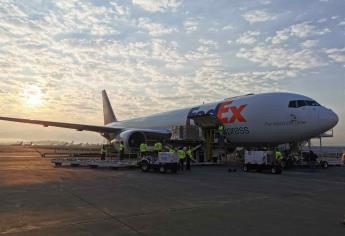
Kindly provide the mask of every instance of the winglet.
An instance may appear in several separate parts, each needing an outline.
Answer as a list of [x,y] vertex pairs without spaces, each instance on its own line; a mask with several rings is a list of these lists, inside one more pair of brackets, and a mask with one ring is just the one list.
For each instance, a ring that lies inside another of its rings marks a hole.
[[105,125],[110,123],[118,121],[114,113],[110,102],[106,92],[104,89],[102,92],[103,105],[104,123]]

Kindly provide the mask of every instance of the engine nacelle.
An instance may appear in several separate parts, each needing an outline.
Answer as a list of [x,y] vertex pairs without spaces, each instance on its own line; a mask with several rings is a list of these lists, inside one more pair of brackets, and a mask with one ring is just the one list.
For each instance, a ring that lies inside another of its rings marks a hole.
[[123,141],[127,151],[139,148],[140,144],[147,141],[146,135],[142,132],[133,130],[126,130],[128,131],[121,132],[119,136],[122,141]]

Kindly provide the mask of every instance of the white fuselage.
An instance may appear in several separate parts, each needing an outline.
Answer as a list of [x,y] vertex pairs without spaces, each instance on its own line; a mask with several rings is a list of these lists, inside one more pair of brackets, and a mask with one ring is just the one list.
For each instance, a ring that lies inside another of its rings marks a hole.
[[310,98],[301,95],[289,93],[263,93],[265,94],[249,95],[226,99],[222,101],[202,105],[189,108],[180,109],[144,117],[131,119],[119,122],[107,124],[112,127],[128,127],[128,129],[170,129],[174,126],[185,125],[188,117],[208,113],[215,115],[224,124],[226,137],[235,145],[263,145],[278,144],[305,140],[319,135],[334,127],[338,121],[337,115],[331,110],[321,106]]

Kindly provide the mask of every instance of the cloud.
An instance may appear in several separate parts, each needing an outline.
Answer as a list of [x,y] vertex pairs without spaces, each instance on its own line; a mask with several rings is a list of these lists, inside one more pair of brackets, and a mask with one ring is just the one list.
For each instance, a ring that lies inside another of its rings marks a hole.
[[222,30],[232,30],[236,28],[231,24],[228,24],[224,26],[223,25]]
[[260,64],[262,66],[270,66],[278,68],[282,68],[298,70],[302,70],[315,68],[326,65],[314,52],[308,49],[298,50],[279,47],[272,45],[267,46],[257,46],[251,49],[241,48],[239,52],[235,56]]
[[176,27],[173,27],[165,26],[161,24],[152,22],[150,19],[146,18],[139,18],[138,21],[138,26],[139,28],[147,30],[151,36],[159,36],[167,34],[170,34],[178,31]]
[[333,48],[329,49],[326,49],[325,52],[327,53],[328,57],[332,59],[334,61],[340,63],[345,63],[345,48]]
[[218,43],[216,41],[208,39],[202,39],[204,38],[200,39],[199,40],[200,44],[208,46],[209,48],[218,49]]
[[246,21],[247,21],[252,24],[253,23],[263,22],[275,20],[277,17],[277,16],[270,13],[265,10],[251,10],[249,11],[248,11],[242,15]]
[[345,26],[345,21],[341,21],[341,23],[340,21],[338,25],[341,26]]
[[241,45],[244,44],[248,45],[253,44],[257,41],[256,39],[260,34],[260,32],[256,31],[250,31],[243,33],[236,41],[237,43]]
[[183,22],[184,29],[185,29],[187,33],[191,33],[197,30],[198,28],[199,23],[197,19],[195,18],[189,18]]
[[311,48],[316,46],[319,42],[318,40],[307,40],[303,42],[302,45],[303,47],[307,48]]
[[182,4],[182,0],[132,0],[132,3],[139,6],[145,10],[151,12],[159,12],[174,11]]
[[271,38],[272,43],[275,44],[279,44],[287,40],[291,37],[302,38],[307,38],[311,36],[318,35],[322,35],[330,32],[329,28],[319,29],[313,25],[308,22],[302,22],[304,23],[295,24],[276,32],[275,36]]
[[322,23],[327,22],[327,18],[322,18],[317,21],[318,23]]

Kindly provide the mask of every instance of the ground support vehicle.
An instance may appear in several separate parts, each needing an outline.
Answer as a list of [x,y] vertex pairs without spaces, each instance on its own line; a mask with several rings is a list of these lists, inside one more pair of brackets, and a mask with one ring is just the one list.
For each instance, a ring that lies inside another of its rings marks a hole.
[[251,170],[255,170],[259,172],[266,170],[271,170],[269,171],[273,174],[280,174],[282,173],[282,169],[280,163],[281,162],[276,161],[274,157],[274,153],[271,151],[245,151],[244,156],[243,172],[247,172]]
[[173,152],[158,152],[158,157],[154,157],[154,155],[148,155],[144,157],[141,157],[138,163],[142,171],[147,172],[151,170],[158,171],[161,173],[165,173],[169,171],[173,173],[176,173],[178,169],[179,160],[177,154]]

